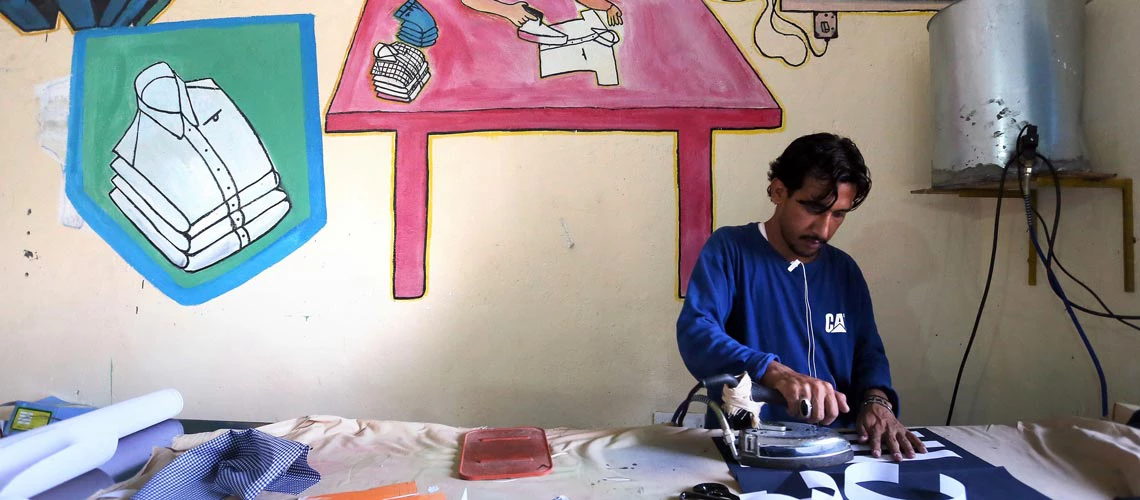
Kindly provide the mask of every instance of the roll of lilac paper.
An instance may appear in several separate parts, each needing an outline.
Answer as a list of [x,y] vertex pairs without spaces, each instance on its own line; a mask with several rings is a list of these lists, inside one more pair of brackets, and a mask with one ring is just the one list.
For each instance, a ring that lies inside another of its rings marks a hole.
[[105,471],[94,469],[42,493],[34,496],[30,500],[72,500],[90,497],[94,493],[116,483]]
[[120,439],[115,453],[111,459],[98,468],[116,481],[121,481],[127,479],[126,475],[134,473],[149,460],[154,447],[170,447],[174,437],[183,434],[184,429],[181,421],[169,419]]

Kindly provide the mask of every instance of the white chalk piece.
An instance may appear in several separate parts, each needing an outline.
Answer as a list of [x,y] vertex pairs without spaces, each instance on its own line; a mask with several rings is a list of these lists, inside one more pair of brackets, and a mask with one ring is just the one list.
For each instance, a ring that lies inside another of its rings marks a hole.
[[120,439],[178,415],[184,406],[181,394],[173,389],[166,389],[112,405],[0,440],[0,498],[30,498],[103,465],[114,456]]

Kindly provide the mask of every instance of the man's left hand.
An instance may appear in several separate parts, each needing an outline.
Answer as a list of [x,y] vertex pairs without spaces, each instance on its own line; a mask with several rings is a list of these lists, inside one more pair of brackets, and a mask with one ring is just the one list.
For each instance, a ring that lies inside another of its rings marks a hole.
[[857,429],[860,443],[870,443],[873,457],[880,457],[885,447],[896,461],[901,461],[903,457],[913,458],[916,452],[925,453],[926,449],[920,438],[905,428],[897,419],[893,413],[881,404],[863,404],[857,423]]

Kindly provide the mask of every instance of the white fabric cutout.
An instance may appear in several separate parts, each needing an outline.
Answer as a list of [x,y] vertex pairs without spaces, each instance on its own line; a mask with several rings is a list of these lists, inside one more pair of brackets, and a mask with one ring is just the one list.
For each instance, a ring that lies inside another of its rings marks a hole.
[[[930,449],[942,448],[946,445],[938,441],[930,440],[932,441],[923,441],[924,446],[929,450]],[[853,451],[867,451],[871,450],[871,446],[868,444],[860,444],[852,443],[851,447]]]
[[[896,498],[874,492],[864,487],[859,483],[877,481],[899,484],[898,469],[898,464],[890,463],[863,463],[848,466],[844,472],[844,493],[849,500],[896,500]],[[945,495],[950,496],[951,500],[966,500],[966,493],[964,485],[958,481],[948,476],[940,474],[939,492]]]
[[[961,456],[950,450],[940,450],[936,451],[929,451],[923,454],[915,454],[914,458],[903,458],[902,461],[921,461],[945,458],[961,458]],[[871,456],[856,456],[847,463],[854,464],[872,462],[893,462],[893,458],[888,454],[885,454],[879,458],[875,458]]]

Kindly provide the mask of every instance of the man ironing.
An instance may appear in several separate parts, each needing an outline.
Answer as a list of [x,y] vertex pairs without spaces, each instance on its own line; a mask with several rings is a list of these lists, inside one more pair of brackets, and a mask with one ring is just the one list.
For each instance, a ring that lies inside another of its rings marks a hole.
[[[849,255],[827,244],[849,213],[856,209],[868,195],[872,183],[861,153],[851,140],[830,134],[814,134],[798,138],[770,165],[768,194],[776,209],[767,222],[720,228],[707,240],[692,272],[686,298],[677,323],[677,338],[682,358],[689,371],[700,380],[718,374],[749,374],[753,381],[780,392],[789,403],[789,409],[765,405],[765,420],[788,420],[793,416],[810,423],[855,428],[877,458],[885,449],[896,460],[926,451],[921,441],[897,420],[898,398],[892,387],[888,362],[874,319],[869,291],[859,267]],[[798,415],[801,407],[808,408],[808,415]]]

